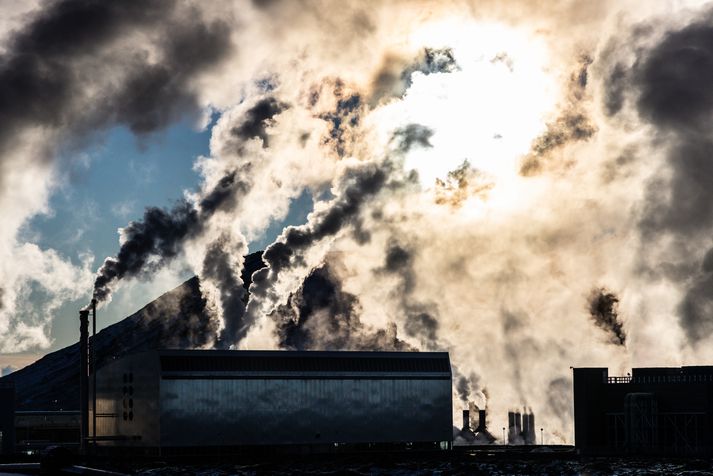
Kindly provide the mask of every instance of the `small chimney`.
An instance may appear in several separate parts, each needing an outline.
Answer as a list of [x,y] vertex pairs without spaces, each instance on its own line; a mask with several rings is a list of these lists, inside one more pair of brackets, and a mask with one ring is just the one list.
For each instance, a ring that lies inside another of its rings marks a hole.
[[464,409],[462,413],[463,423],[462,431],[466,431],[470,430],[470,414],[468,409]]

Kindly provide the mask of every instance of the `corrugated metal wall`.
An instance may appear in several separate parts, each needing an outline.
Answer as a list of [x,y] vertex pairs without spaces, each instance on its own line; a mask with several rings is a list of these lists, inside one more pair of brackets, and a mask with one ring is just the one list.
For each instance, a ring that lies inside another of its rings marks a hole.
[[203,379],[163,379],[161,383],[161,445],[165,447],[180,446],[211,446],[265,444],[317,444],[334,443],[448,441],[452,438],[451,379],[381,378],[358,378],[254,379],[250,378],[228,379],[211,378]]

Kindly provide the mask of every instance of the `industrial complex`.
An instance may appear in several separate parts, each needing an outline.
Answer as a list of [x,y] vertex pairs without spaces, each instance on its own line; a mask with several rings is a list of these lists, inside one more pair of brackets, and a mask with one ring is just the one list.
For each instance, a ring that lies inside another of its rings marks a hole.
[[[538,431],[533,410],[511,411],[500,439],[487,429],[486,411],[473,405],[463,411],[462,429],[453,426],[453,373],[448,352],[257,351],[223,350],[154,350],[131,353],[116,359],[104,359],[105,364],[95,370],[92,363],[96,361],[88,330],[89,310],[82,310],[77,365],[79,409],[16,409],[16,388],[11,380],[0,381],[0,455],[35,454],[50,446],[60,446],[77,454],[136,454],[150,457],[193,454],[253,454],[257,452],[314,453],[408,450],[439,451],[463,447],[519,448],[518,453],[537,444]],[[574,447],[579,455],[713,455],[713,436],[707,430],[713,422],[713,366],[670,368],[636,368],[626,377],[610,377],[606,368],[573,368]]]

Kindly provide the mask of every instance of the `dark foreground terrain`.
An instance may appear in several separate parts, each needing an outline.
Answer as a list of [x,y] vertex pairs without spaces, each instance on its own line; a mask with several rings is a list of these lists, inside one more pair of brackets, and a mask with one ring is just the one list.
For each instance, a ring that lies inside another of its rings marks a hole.
[[621,475],[713,475],[713,461],[697,459],[693,460],[641,460],[602,458],[563,460],[531,460],[525,459],[488,461],[480,461],[478,457],[471,461],[461,457],[436,460],[413,460],[405,459],[376,462],[342,460],[338,461],[318,462],[297,461],[281,463],[235,464],[211,465],[170,465],[139,468],[135,474],[146,475],[203,475],[207,476],[272,474],[277,475],[414,475],[555,475],[588,476]]

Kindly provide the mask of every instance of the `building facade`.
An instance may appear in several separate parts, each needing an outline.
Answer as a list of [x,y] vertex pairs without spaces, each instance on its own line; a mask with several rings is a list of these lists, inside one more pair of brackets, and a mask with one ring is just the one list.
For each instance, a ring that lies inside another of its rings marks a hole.
[[573,370],[575,446],[583,454],[713,455],[713,433],[708,431],[713,421],[713,367],[682,367],[678,368],[637,368],[625,377],[609,377],[607,368],[577,368]]
[[188,448],[238,448],[259,446],[282,447],[288,446],[320,450],[347,445],[376,445],[383,444],[424,445],[436,448],[449,447],[452,434],[452,401],[450,360],[446,353],[237,351],[156,351],[132,355],[99,369],[97,388],[97,443],[104,447],[134,447],[162,453]]

